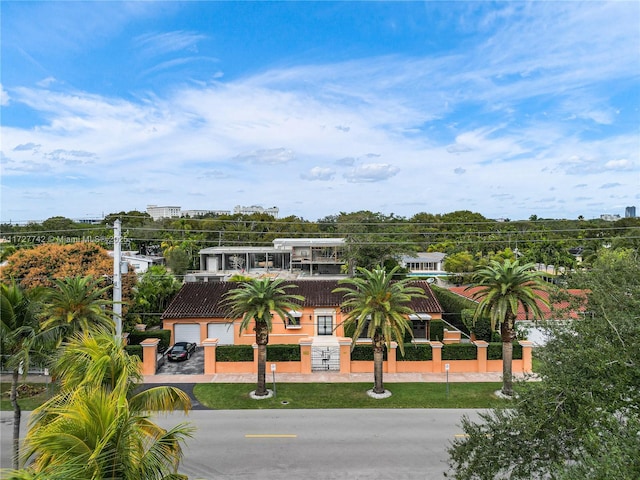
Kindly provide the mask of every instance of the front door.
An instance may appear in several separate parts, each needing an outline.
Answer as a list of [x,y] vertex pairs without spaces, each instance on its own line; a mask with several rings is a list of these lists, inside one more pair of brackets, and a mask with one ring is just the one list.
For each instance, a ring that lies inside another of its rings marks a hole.
[[320,335],[333,335],[333,316],[329,315],[317,315],[317,333],[320,337]]

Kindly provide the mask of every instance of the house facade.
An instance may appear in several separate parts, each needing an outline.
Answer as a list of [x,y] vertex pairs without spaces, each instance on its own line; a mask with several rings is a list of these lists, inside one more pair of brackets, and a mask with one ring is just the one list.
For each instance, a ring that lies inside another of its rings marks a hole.
[[[184,285],[162,316],[163,328],[171,331],[171,342],[184,341],[194,342],[200,345],[208,338],[218,338],[218,345],[252,345],[255,341],[255,335],[251,326],[244,332],[240,332],[240,319],[230,319],[227,315],[228,310],[224,304],[225,295],[232,289],[239,287],[237,282],[191,282]],[[299,280],[288,282],[294,285],[288,292],[305,297],[297,309],[291,313],[296,320],[283,322],[275,317],[273,321],[273,329],[269,336],[269,344],[297,344],[303,339],[311,339],[317,345],[338,345],[338,340],[345,336],[343,325],[344,315],[340,307],[343,300],[343,293],[333,293],[338,286],[338,280]],[[417,315],[411,317],[414,335],[417,340],[428,341],[429,323],[430,319],[441,319],[443,310],[426,281],[416,281],[411,284],[423,289],[426,298],[414,299],[410,305]]]

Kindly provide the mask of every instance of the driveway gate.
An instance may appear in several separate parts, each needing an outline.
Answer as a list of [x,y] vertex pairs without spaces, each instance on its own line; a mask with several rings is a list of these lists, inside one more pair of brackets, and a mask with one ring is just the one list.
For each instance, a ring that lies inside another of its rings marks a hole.
[[312,346],[311,352],[312,358],[312,371],[340,371],[340,346]]

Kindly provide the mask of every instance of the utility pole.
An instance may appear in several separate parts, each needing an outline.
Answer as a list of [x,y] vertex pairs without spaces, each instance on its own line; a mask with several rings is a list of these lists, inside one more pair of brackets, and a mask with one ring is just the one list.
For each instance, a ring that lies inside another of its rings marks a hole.
[[113,317],[116,327],[116,341],[122,337],[122,291],[121,264],[121,223],[119,219],[116,219],[114,223],[114,257],[113,296],[113,310],[114,314]]

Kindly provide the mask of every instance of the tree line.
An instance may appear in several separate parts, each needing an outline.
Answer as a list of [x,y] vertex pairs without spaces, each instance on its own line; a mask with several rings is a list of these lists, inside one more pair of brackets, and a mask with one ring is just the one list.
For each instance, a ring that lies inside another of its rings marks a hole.
[[108,249],[113,245],[112,224],[117,217],[122,220],[123,248],[149,255],[163,255],[174,273],[181,275],[191,269],[199,269],[198,251],[203,248],[215,246],[270,246],[275,238],[328,237],[345,238],[348,246],[345,250],[346,259],[350,264],[372,269],[377,263],[389,262],[392,269],[399,256],[422,252],[442,252],[450,257],[450,272],[471,272],[480,259],[511,252],[517,256],[526,255],[526,261],[566,268],[575,266],[575,251],[588,262],[593,261],[602,247],[639,249],[640,245],[640,218],[625,218],[612,222],[596,219],[586,220],[542,219],[533,214],[529,220],[510,221],[489,219],[480,214],[465,210],[442,214],[418,213],[410,218],[370,211],[342,212],[314,221],[292,216],[277,219],[267,214],[205,216],[154,220],[145,212],[134,211],[113,213],[106,216],[99,225],[88,225],[63,217],[52,217],[38,224],[20,225],[0,224],[0,254],[3,260],[18,249],[32,247],[40,243],[72,243],[90,240]]

